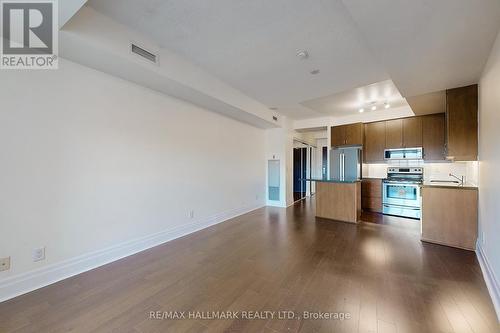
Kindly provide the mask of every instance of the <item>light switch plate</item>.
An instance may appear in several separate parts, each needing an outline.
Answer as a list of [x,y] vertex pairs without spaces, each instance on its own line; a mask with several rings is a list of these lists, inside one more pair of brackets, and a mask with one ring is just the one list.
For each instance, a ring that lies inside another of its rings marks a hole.
[[10,269],[10,257],[6,257],[4,258],[0,258],[0,271],[5,271]]

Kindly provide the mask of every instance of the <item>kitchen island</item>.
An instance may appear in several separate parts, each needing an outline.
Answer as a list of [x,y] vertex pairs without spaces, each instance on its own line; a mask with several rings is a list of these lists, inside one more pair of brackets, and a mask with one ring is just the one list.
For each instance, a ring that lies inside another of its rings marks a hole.
[[304,179],[307,181],[312,181],[316,182],[316,192],[315,196],[316,206],[316,216],[318,217],[345,222],[356,223],[359,221],[361,214],[361,181],[357,179],[349,180],[321,179]]

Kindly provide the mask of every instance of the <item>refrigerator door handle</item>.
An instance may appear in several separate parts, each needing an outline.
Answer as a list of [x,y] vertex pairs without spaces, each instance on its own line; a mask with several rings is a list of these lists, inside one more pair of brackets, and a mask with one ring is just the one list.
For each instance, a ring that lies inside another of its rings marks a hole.
[[340,175],[339,179],[341,180],[343,179],[344,171],[344,164],[343,153],[341,153],[340,156],[341,166],[340,171]]
[[341,161],[342,165],[341,168],[341,180],[344,180],[345,176],[345,154],[346,153],[342,152],[341,157]]
[[345,180],[345,154],[343,154],[343,176],[342,180]]

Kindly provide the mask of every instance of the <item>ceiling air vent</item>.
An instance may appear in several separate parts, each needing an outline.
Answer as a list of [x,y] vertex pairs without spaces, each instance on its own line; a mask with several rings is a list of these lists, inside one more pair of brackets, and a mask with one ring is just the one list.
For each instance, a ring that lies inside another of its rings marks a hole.
[[157,55],[154,54],[134,44],[131,44],[131,51],[136,54],[148,60],[149,61],[154,63],[157,64],[158,60]]

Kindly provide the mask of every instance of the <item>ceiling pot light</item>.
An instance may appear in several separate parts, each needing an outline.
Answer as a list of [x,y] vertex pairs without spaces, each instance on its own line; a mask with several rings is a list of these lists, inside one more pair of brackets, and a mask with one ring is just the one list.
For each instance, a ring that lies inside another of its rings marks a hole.
[[372,111],[375,111],[377,108],[374,104],[371,108]]
[[364,108],[360,108],[359,111],[361,113],[365,112],[364,111]]
[[319,73],[321,71],[319,69],[315,69],[311,71],[310,74],[315,75]]
[[390,108],[390,104],[386,102],[384,105],[385,110],[386,109]]

